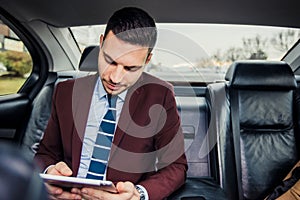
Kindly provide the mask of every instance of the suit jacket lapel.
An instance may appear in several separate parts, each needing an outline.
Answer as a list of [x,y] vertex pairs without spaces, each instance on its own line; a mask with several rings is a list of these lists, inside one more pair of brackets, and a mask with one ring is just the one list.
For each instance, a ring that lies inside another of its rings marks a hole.
[[83,78],[75,79],[74,86],[73,85],[72,106],[74,124],[72,140],[72,166],[74,174],[76,176],[78,171],[80,160],[83,140],[85,132],[86,126],[87,121],[90,108],[92,96],[97,79],[99,75],[98,74]]

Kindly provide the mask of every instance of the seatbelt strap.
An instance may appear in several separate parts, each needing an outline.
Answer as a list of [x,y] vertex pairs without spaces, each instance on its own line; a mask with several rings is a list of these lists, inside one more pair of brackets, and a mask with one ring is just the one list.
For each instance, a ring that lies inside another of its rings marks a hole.
[[231,135],[233,143],[235,162],[236,169],[236,173],[238,192],[239,200],[243,200],[243,194],[241,174],[241,163],[240,158],[241,160],[240,147],[240,129],[239,110],[239,104],[238,91],[233,88],[229,88],[230,100],[231,119],[232,135]]

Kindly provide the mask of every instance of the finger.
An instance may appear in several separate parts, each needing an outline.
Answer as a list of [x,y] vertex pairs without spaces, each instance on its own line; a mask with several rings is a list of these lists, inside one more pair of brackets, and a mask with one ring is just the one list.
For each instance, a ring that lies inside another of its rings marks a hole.
[[138,199],[140,198],[140,194],[139,193],[132,182],[126,181],[128,182],[118,182],[116,186],[117,189],[119,193],[122,198],[133,199]]
[[45,182],[46,188],[49,194],[54,195],[58,195],[63,193],[63,192],[62,188],[57,187],[50,185],[46,183]]
[[70,176],[72,175],[72,171],[65,162],[60,162],[55,165],[55,170],[57,170],[61,175],[66,176]]
[[[57,187],[47,184],[45,184],[48,192],[50,194],[49,197],[51,199],[82,199],[80,194],[80,190],[76,188],[73,188],[71,192],[63,191],[62,188]],[[79,193],[76,193],[77,192]]]
[[46,173],[48,174],[57,175],[64,176],[68,176],[72,175],[72,170],[68,167],[66,163],[62,162],[61,162],[57,163],[57,164],[50,167],[49,168]]
[[116,186],[117,191],[120,193],[124,191],[124,182],[118,182]]
[[81,190],[77,188],[72,188],[71,191],[71,193],[79,194],[80,195],[81,194]]
[[111,199],[118,200],[112,196],[108,195],[111,193],[98,189],[88,188],[82,188],[81,190],[82,196],[83,198],[88,200],[93,199],[101,199],[106,200],[107,198],[107,200]]
[[118,182],[116,186],[117,189],[119,193],[133,193],[134,189],[135,191],[135,185],[134,187],[133,183],[126,181],[128,182]]
[[76,194],[65,191],[64,192],[58,195],[52,195],[54,196],[58,199],[71,200],[80,199],[80,200],[82,199],[81,195]]

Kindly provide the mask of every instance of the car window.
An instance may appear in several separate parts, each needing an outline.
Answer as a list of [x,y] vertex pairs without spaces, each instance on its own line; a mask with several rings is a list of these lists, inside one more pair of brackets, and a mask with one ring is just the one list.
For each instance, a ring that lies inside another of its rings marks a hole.
[[[253,26],[243,25],[217,24],[158,24],[158,40],[151,61],[146,67],[146,71],[168,81],[177,82],[212,82],[224,80],[226,70],[234,60],[240,60],[259,59],[266,60],[280,60],[294,43],[299,39],[300,35],[299,29],[295,29],[279,27]],[[79,46],[82,50],[89,45],[95,45],[99,44],[99,34],[104,33],[105,25],[98,25],[96,26],[72,27],[71,29]]]
[[26,47],[22,41],[18,37],[9,27],[0,20],[0,95],[10,94],[17,93],[26,80],[29,76],[32,70],[32,66],[33,66],[31,57]]

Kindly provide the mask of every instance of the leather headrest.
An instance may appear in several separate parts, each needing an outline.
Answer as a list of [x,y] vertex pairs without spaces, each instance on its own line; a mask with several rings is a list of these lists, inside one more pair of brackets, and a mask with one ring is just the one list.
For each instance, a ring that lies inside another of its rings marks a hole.
[[225,77],[226,80],[229,81],[230,86],[234,88],[249,89],[292,89],[296,88],[296,81],[292,70],[288,64],[284,62],[280,61],[257,61],[251,60],[253,61],[238,61],[233,63],[228,70]]
[[99,46],[89,46],[85,48],[82,54],[79,65],[79,70],[81,71],[96,72],[98,69],[98,58],[99,50],[100,50]]

